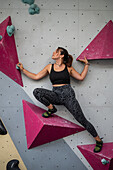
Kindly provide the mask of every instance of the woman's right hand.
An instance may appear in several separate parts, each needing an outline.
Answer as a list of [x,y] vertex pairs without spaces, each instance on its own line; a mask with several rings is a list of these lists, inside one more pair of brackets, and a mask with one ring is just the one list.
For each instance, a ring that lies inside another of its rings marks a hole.
[[23,69],[23,64],[22,63],[18,63],[17,65],[20,69],[22,72],[24,68]]

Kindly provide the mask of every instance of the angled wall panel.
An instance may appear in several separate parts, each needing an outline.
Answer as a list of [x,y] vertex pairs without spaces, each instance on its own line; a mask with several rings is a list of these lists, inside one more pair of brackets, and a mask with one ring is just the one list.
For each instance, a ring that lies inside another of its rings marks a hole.
[[[109,142],[111,143],[104,143],[103,146],[102,151],[98,153],[94,153],[93,150],[95,146],[95,144],[85,145],[77,146],[78,148],[90,164],[94,170],[112,170],[113,168],[113,142]],[[104,165],[102,162],[103,159],[107,161],[106,165],[105,163]]]
[[47,111],[43,109],[24,100],[23,101],[23,106],[25,123],[26,131],[27,142],[27,146],[29,149],[43,144],[48,143],[52,141],[57,140],[64,137],[71,135],[75,133],[81,132],[81,131],[85,130],[84,128],[69,121],[58,116],[54,114],[49,118],[48,119],[43,117],[42,116],[43,113]]
[[113,59],[113,49],[112,51],[113,47],[113,22],[110,20],[105,26],[97,35],[92,41],[79,56],[77,59],[77,60],[79,59],[83,59],[85,55],[86,56],[88,60],[103,59]]
[[14,34],[10,37],[7,33],[7,26],[8,26],[12,25],[11,18],[10,16],[6,18],[0,25],[0,34],[2,37],[2,39],[0,41],[0,71],[1,71],[14,81],[20,85],[23,86],[21,75],[20,71],[16,69],[16,65],[19,61],[18,62],[18,57],[16,47],[14,36]]
[[10,160],[16,159],[20,162],[19,163],[18,167],[23,170],[27,170],[27,169],[24,164],[14,144],[8,132],[6,135],[0,135],[0,168],[1,170],[5,170],[7,165]]

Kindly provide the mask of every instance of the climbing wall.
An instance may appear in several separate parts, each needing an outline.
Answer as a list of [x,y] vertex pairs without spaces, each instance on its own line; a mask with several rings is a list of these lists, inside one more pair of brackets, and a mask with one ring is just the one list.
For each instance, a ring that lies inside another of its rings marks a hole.
[[[97,35],[107,23],[111,20],[113,21],[113,1],[111,0],[68,0],[35,0],[35,3],[40,7],[40,14],[30,15],[28,11],[29,5],[24,3],[20,0],[0,0],[0,24],[9,16],[11,16],[12,23],[15,27],[15,31],[14,35],[19,62],[23,63],[25,68],[32,72],[37,73],[45,67],[49,63],[53,63],[51,57],[54,50],[59,46],[65,47],[74,58],[73,67],[79,72],[81,72],[84,66],[81,62],[76,61],[77,58]],[[87,169],[92,170],[91,164],[88,164],[92,161],[87,161],[77,147],[77,146],[95,144],[95,141],[87,131],[83,131],[56,141],[45,144],[28,150],[27,146],[25,126],[23,109],[22,100],[25,100],[38,106],[44,109],[47,109],[33,97],[33,92],[34,88],[39,87],[50,89],[53,88],[47,76],[46,78],[36,81],[30,79],[23,75],[22,74],[23,87],[20,86],[2,72],[0,72],[0,117],[3,121],[16,148],[28,170],[37,170],[35,169],[44,170],[51,169],[60,170],[65,169],[76,170],[80,169],[83,170]],[[89,70],[86,78],[82,81],[78,81],[72,78],[71,79],[71,84],[76,94],[78,100],[86,117],[95,127],[100,136],[104,138],[104,143],[113,143],[113,98],[112,87],[113,81],[112,77],[113,71],[113,59],[106,59],[104,60],[91,60]],[[58,111],[57,115],[70,121],[78,125],[80,125],[67,110],[64,106],[57,106]],[[90,148],[88,153],[91,153]]]
[[[14,160],[16,159],[16,160],[20,162],[18,163],[21,170],[22,169],[26,170],[26,168],[19,154],[18,153],[16,148],[15,147],[15,146],[12,141],[9,134],[8,135],[8,130],[7,132],[6,128],[4,132],[4,127],[5,129],[3,122],[0,119],[0,147],[1,145],[0,149],[0,153],[3,153],[0,156],[1,156],[0,159],[0,169],[3,170],[1,169],[6,169],[6,166],[10,167],[12,166],[13,167],[14,167]],[[9,166],[11,164],[8,162],[12,161],[13,163],[12,162],[11,166]],[[17,165],[16,167],[18,167]]]

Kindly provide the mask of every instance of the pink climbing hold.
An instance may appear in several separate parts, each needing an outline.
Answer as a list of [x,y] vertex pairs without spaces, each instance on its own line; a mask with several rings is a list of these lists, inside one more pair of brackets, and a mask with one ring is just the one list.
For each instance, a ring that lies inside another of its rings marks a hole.
[[46,118],[42,117],[42,115],[46,110],[43,109],[35,105],[24,100],[23,99],[23,104],[24,118],[26,131],[27,145],[28,149],[44,144],[49,142],[54,141],[67,136],[70,135],[77,133],[81,131],[86,130],[84,128],[71,122],[56,115],[55,114],[50,117],[51,118]]
[[[84,156],[94,170],[113,170],[113,142],[109,142],[111,143],[104,143],[103,146],[102,151],[97,153],[94,153],[93,150],[95,146],[95,144],[85,145],[79,145],[77,146],[78,148]],[[105,163],[105,161],[108,163],[104,164],[102,163],[103,161],[101,160],[104,160]]]
[[7,26],[12,25],[11,18],[10,16],[4,20],[0,25],[0,35],[3,37],[0,41],[0,71],[2,72],[14,81],[20,85],[23,86],[21,75],[20,71],[16,69],[16,65],[19,61],[18,62],[18,57],[16,47],[14,36],[14,34],[10,37],[7,33]]
[[76,60],[81,59],[85,58],[84,57],[84,56],[87,57],[88,60],[101,59],[113,59],[113,22],[110,20],[104,27],[91,42],[79,56]]

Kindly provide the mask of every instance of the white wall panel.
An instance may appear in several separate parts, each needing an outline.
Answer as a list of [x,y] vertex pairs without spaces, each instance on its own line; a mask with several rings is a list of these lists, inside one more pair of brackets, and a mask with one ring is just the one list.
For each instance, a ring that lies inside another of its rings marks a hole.
[[86,0],[82,1],[84,0],[79,0],[79,9],[90,10],[113,10],[113,4],[112,0],[98,0],[100,1],[96,0],[92,1],[93,0]]
[[[53,52],[58,46],[62,46],[68,49],[69,53],[74,56],[73,67],[79,72],[81,72],[83,68],[83,64],[75,60],[78,56],[93,39],[106,24],[109,20],[113,20],[113,0],[61,0],[35,0],[35,2],[40,8],[40,14],[36,15],[29,15],[28,11],[29,5],[22,3],[21,0],[0,0],[0,20],[1,22],[10,15],[12,19],[13,25],[15,25],[16,30],[15,33],[15,37],[19,59],[23,64],[25,68],[32,72],[37,73],[42,69],[48,64],[54,62],[51,58]],[[104,142],[108,142],[113,141],[113,122],[112,124],[113,116],[113,96],[112,87],[113,81],[112,77],[113,71],[113,60],[97,60],[95,61],[90,61],[90,65],[89,70],[87,76],[84,81],[79,81],[72,79],[71,80],[72,87],[74,88],[77,98],[82,108],[84,113],[87,118],[95,127],[99,133],[100,137],[104,137]],[[65,140],[71,148],[78,156],[88,169],[92,169],[88,163],[82,155],[77,148],[77,145],[96,143],[89,133],[85,131],[65,138]],[[39,81],[35,81],[30,79],[23,75],[22,75],[24,86],[23,88],[36,105],[45,108],[45,107],[35,99],[32,93],[33,89],[37,87],[41,87],[51,89],[52,85],[47,77]],[[79,124],[67,110],[62,106],[57,106],[58,110],[57,114],[69,120]],[[11,96],[9,96],[6,105],[8,107],[10,102],[12,101]],[[0,95],[6,95],[2,93],[2,89],[0,89]],[[4,101],[2,101],[0,105],[4,105]],[[16,100],[14,105],[17,105]],[[103,128],[104,125],[107,128]],[[11,89],[11,85],[9,84],[9,85]]]

